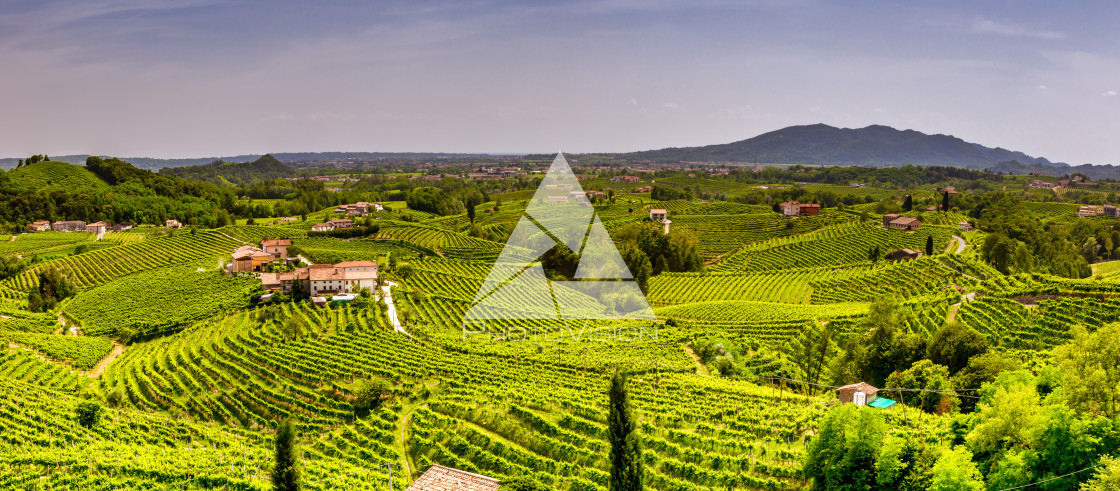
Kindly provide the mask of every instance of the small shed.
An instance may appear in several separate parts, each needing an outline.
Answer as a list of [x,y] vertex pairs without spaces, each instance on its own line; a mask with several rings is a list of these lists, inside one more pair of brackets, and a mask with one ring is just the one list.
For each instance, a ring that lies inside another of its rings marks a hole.
[[861,406],[866,405],[876,399],[876,394],[880,390],[864,382],[859,383],[842,386],[837,389],[838,397],[841,403],[852,403]]

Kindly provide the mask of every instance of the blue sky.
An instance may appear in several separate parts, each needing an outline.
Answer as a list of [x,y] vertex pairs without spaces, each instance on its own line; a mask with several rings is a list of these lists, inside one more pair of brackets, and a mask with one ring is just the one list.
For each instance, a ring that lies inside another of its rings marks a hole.
[[426,151],[479,152],[622,151],[731,142],[793,124],[825,123],[849,128],[880,124],[954,136],[1069,163],[1120,163],[1120,7],[1118,2],[884,2],[615,0],[564,2],[339,2],[164,0],[5,0],[0,12],[0,66],[6,72],[0,97],[0,155],[92,153],[126,156],[195,157],[283,151]]

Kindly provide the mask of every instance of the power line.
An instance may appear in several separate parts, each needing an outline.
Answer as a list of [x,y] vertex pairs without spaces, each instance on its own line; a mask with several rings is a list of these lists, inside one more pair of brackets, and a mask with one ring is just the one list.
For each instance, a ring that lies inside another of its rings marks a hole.
[[1014,487],[1002,489],[998,491],[1010,491],[1033,486],[1067,477],[1105,465],[1103,463],[1088,467],[1059,476],[1043,480]]

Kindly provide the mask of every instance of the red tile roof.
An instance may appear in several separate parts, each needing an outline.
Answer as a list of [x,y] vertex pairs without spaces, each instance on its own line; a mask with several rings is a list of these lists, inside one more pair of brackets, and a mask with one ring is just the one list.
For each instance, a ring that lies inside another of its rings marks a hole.
[[501,483],[496,479],[438,465],[433,465],[406,489],[406,491],[497,491]]

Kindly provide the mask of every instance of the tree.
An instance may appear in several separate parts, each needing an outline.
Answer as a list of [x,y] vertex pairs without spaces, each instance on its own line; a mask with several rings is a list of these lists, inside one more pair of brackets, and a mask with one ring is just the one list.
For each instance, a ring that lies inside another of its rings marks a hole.
[[812,490],[855,490],[875,488],[877,460],[887,427],[876,409],[844,404],[831,408],[820,424],[818,435],[809,443],[804,469],[805,476],[812,480]]
[[304,291],[303,283],[297,276],[292,282],[290,293],[292,300],[297,302],[305,300],[309,297],[309,293]]
[[[1022,368],[1022,362],[1016,358],[993,352],[989,352],[971,357],[966,367],[953,376],[953,386],[961,388],[981,388],[983,384],[993,382],[1000,373],[1007,371],[1014,371]],[[963,398],[960,402],[960,410],[965,413],[974,411],[977,401],[973,398]]]
[[102,409],[101,405],[94,401],[81,401],[76,408],[76,418],[79,424],[86,428],[92,428],[100,419]]
[[466,212],[467,216],[472,224],[474,223],[476,216],[476,212],[475,205],[471,204],[466,204]]
[[926,241],[925,252],[927,256],[932,256],[934,253],[934,244],[933,235],[928,235]]
[[927,348],[927,356],[934,363],[947,366],[950,374],[955,374],[968,365],[970,358],[988,351],[987,339],[980,333],[958,322],[947,322],[929,340]]
[[[785,347],[785,351],[793,363],[797,366],[801,373],[802,380],[814,384],[818,382],[829,357],[835,350],[834,337],[835,333],[826,326],[822,328],[816,321],[801,330],[797,337],[790,340]],[[804,389],[809,392],[814,386],[806,384]]]
[[360,416],[368,415],[372,411],[380,407],[382,403],[383,397],[390,394],[390,387],[384,380],[377,378],[372,378],[361,383],[354,393],[354,398],[352,405],[356,413]]
[[950,196],[949,192],[946,191],[943,196],[942,209],[943,212],[948,212],[950,208],[949,196]]
[[984,489],[984,483],[979,471],[972,459],[972,454],[964,446],[959,446],[943,453],[934,466],[930,491],[980,491]]
[[912,211],[913,205],[913,200],[912,195],[906,195],[904,202],[902,206],[903,211],[907,212]]
[[635,247],[632,247],[623,252],[623,259],[631,273],[634,277],[643,294],[648,294],[648,286],[649,279],[653,274],[653,267],[647,255],[641,250]]
[[1026,371],[1002,372],[996,380],[984,386],[980,392],[981,399],[977,406],[976,424],[966,436],[966,441],[970,450],[979,454],[996,455],[1005,450],[1024,447],[1032,441],[1031,432],[1036,426],[1040,413],[1040,399],[1036,389],[1034,376]]
[[1120,458],[1109,456],[1103,456],[1100,460],[1100,465],[1094,473],[1092,479],[1081,486],[1080,491],[1114,491],[1120,488]]
[[610,404],[608,438],[611,447],[610,454],[611,467],[609,485],[609,491],[641,491],[643,487],[643,465],[639,438],[635,420],[631,411],[626,378],[622,372],[616,371],[612,377],[610,389]]
[[301,488],[298,464],[294,448],[295,440],[295,434],[290,420],[284,420],[277,429],[275,444],[275,461],[271,476],[273,488],[278,491],[297,491]]
[[909,394],[909,400],[905,396],[901,397],[908,405],[917,407],[929,413],[946,413],[952,406],[953,396],[948,369],[944,366],[935,364],[929,360],[922,360],[913,364],[909,369],[891,374],[886,381],[887,391],[891,388],[919,388],[925,390]]
[[1066,403],[1069,407],[1086,414],[1104,416],[1110,419],[1120,415],[1120,371],[1116,367],[1120,366],[1120,324],[1114,323],[1101,328],[1092,334],[1079,325],[1072,328],[1073,340],[1067,344],[1055,348],[1053,354],[1055,364],[1060,368],[1063,375],[1062,392]]

